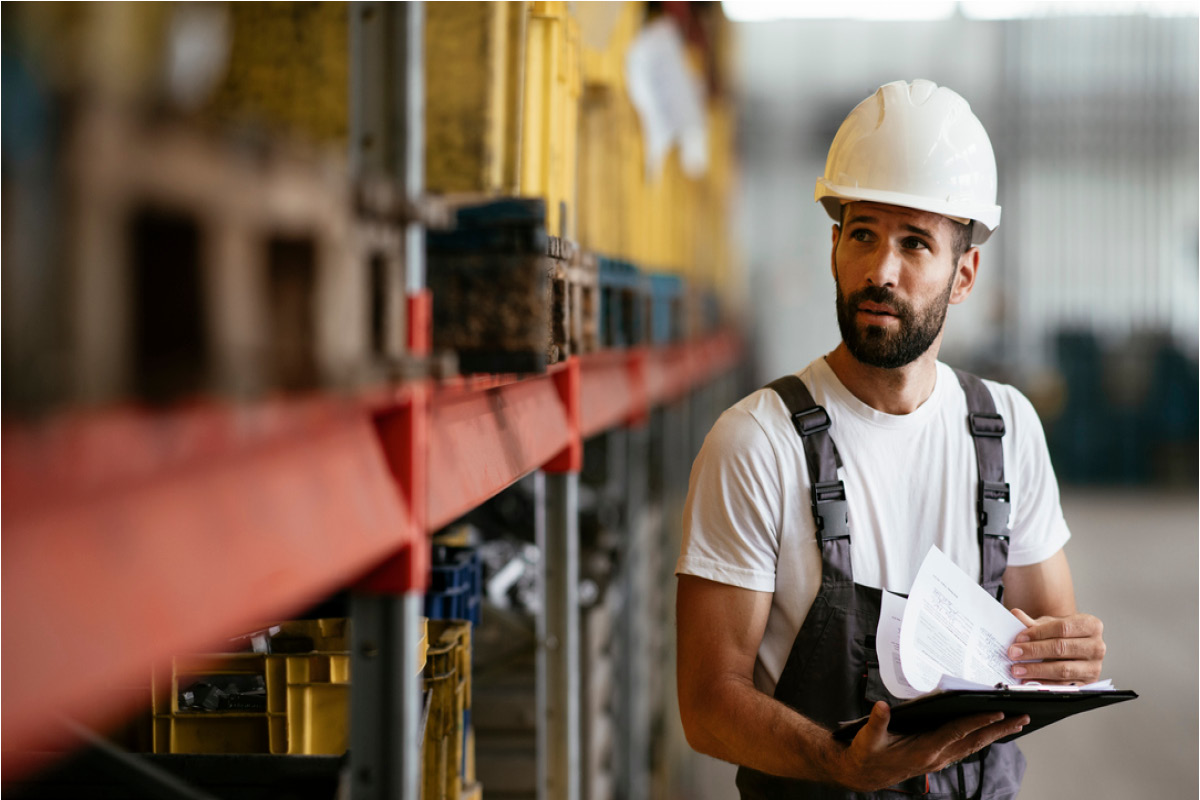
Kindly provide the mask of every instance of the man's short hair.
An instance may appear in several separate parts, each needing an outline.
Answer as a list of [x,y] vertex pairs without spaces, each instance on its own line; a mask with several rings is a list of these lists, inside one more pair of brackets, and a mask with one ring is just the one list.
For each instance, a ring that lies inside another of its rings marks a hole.
[[971,246],[973,222],[961,223],[954,220],[950,220],[953,228],[952,241],[952,252],[953,260],[956,264],[962,256]]
[[[952,226],[952,238],[951,242],[952,254],[952,261],[956,264],[963,254],[970,248],[973,222],[961,223],[954,220],[948,220]],[[839,224],[844,229],[845,211],[849,203],[842,203]]]

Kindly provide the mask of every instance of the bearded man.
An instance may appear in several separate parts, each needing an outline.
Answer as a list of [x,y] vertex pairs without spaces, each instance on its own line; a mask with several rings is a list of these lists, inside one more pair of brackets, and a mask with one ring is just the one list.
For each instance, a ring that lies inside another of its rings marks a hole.
[[[1104,651],[1100,620],[1078,612],[1064,546],[1070,537],[1040,424],[1029,402],[1014,388],[974,377],[938,361],[947,309],[968,299],[980,270],[980,246],[999,225],[995,160],[986,131],[959,94],[926,80],[886,84],[852,111],[835,136],[815,197],[833,219],[831,264],[842,341],[827,355],[744,399],[720,416],[694,463],[684,517],[684,541],[677,567],[678,692],[688,743],[701,752],[741,765],[736,782],[743,798],[1016,797],[1025,763],[1015,743],[993,744],[1019,731],[1029,718],[996,714],[965,717],[923,735],[897,736],[887,731],[892,698],[879,677],[874,642],[882,589],[907,594],[925,555],[936,545],[1028,625],[1010,652],[1018,678],[1053,683],[1089,682],[1098,678]],[[870,714],[870,721],[847,745],[831,737],[835,723]]]

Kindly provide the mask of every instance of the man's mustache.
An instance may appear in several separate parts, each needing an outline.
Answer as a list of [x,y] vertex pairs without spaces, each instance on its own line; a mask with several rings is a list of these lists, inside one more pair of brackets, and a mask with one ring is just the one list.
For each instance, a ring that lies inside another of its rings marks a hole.
[[884,304],[892,307],[900,317],[911,317],[911,309],[907,303],[896,296],[894,292],[886,287],[878,286],[869,286],[852,293],[846,302],[853,310],[865,302]]

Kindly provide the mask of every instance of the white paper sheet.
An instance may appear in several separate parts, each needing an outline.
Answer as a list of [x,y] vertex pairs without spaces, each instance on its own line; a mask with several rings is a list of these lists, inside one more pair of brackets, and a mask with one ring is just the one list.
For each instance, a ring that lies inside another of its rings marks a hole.
[[639,115],[645,142],[646,173],[657,177],[673,143],[679,142],[682,168],[689,177],[701,178],[708,169],[708,136],[703,84],[699,76],[689,67],[685,44],[678,27],[667,18],[645,24],[628,49],[626,59],[626,77],[629,96]]
[[1024,625],[935,546],[923,562],[904,608],[899,635],[899,675],[918,693],[934,691],[944,674],[987,686],[1018,684],[1012,675],[1007,650],[1017,635],[1025,629]]
[[886,689],[896,697],[904,699],[917,697],[922,693],[909,684],[905,678],[900,655],[900,633],[902,620],[906,604],[905,598],[885,590],[882,594],[881,611],[876,634],[876,647],[881,678]]

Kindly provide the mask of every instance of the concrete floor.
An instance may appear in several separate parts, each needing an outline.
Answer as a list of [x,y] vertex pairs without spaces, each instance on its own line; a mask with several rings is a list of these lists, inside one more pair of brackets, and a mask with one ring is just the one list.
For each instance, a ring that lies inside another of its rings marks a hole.
[[[1077,716],[1022,739],[1029,765],[1020,800],[1061,800],[1068,798],[1196,798],[1198,794],[1198,705],[1197,654],[1200,647],[1197,568],[1200,561],[1200,518],[1196,493],[1107,490],[1064,490],[1064,512],[1074,535],[1068,547],[1080,609],[1096,615],[1105,622],[1108,651],[1104,672],[1119,688],[1136,690],[1140,698],[1122,705]],[[678,795],[693,800],[723,800],[737,797],[731,766],[693,753]]]
[[1198,649],[1197,582],[1198,541],[1197,495],[1124,491],[1066,492],[1063,507],[1074,536],[1067,550],[1073,569],[1079,607],[1103,619],[1108,647],[1104,673],[1119,687],[1139,692],[1138,700],[1069,719],[1027,737],[1024,749],[1030,763],[1021,800],[1079,797],[1110,798],[1197,798],[1198,709],[1197,656]]

